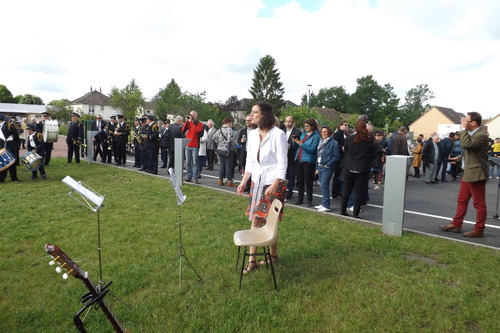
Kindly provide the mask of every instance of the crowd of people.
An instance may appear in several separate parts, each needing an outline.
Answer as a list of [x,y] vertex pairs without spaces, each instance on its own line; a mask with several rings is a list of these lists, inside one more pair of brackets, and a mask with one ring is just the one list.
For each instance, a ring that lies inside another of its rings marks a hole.
[[[102,163],[114,163],[119,166],[126,165],[127,147],[131,133],[134,153],[134,167],[151,174],[158,174],[158,168],[170,168],[174,166],[176,137],[190,139],[185,149],[186,182],[200,183],[203,168],[214,170],[214,165],[219,165],[219,186],[238,187],[238,191],[252,193],[252,181],[245,176],[249,167],[253,168],[267,158],[264,150],[252,151],[252,133],[274,133],[276,128],[282,132],[286,141],[286,165],[283,186],[283,198],[289,202],[297,192],[296,205],[313,206],[313,185],[319,184],[322,195],[321,204],[314,207],[321,212],[331,212],[332,200],[340,199],[340,214],[359,217],[361,207],[369,201],[368,191],[370,180],[376,190],[383,184],[386,157],[392,155],[413,156],[407,170],[407,177],[425,178],[425,184],[433,185],[459,179],[463,175],[464,131],[451,133],[443,139],[434,131],[427,139],[421,133],[414,141],[410,139],[407,129],[403,126],[386,136],[383,131],[374,130],[367,117],[362,114],[351,129],[347,121],[341,119],[334,131],[330,126],[319,126],[316,119],[307,119],[298,127],[292,115],[281,122],[267,108],[267,104],[256,104],[259,113],[272,114],[273,126],[262,126],[260,119],[255,121],[255,109],[245,120],[245,126],[238,131],[233,128],[234,120],[227,117],[220,128],[216,128],[213,121],[201,122],[196,111],[192,111],[184,118],[179,116],[172,122],[168,119],[163,122],[159,121],[152,115],[137,117],[132,128],[121,113],[110,117],[106,122],[99,114],[91,124],[91,130],[97,132],[91,141],[94,146],[93,161],[99,156]],[[0,148],[7,148],[17,161],[0,172],[0,182],[4,181],[9,171],[12,181],[18,181],[16,168],[19,164],[19,148],[23,146],[41,156],[44,161],[41,167],[34,171],[31,178],[36,179],[38,170],[42,179],[46,179],[45,166],[49,165],[53,143],[45,143],[41,134],[44,121],[50,120],[50,113],[44,112],[41,122],[29,123],[24,118],[21,126],[15,124],[17,118],[1,115]],[[78,113],[72,113],[66,138],[67,148],[67,163],[80,163],[81,150],[84,145],[84,126]],[[494,158],[500,158],[500,138],[488,139],[485,148],[490,158],[487,167],[487,178],[500,178],[500,170]],[[236,182],[235,168],[244,178],[240,185]],[[480,128],[481,122],[476,113],[471,113]]]

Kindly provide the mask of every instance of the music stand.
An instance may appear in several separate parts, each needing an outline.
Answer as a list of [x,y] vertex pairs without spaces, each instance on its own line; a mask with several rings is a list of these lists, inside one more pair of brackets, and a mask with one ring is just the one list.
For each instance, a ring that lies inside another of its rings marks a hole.
[[192,269],[197,276],[199,280],[197,281],[202,282],[202,278],[201,277],[189,261],[182,242],[181,214],[181,205],[185,202],[186,196],[182,192],[178,184],[176,176],[173,169],[169,167],[168,171],[170,175],[170,180],[174,188],[177,197],[178,213],[178,222],[177,222],[179,233],[179,242],[178,249],[179,251],[177,255],[174,259],[171,266],[173,266],[178,259],[179,261],[179,289],[183,288],[182,287],[182,259],[184,258],[189,267]]
[[[102,206],[105,197],[98,194],[86,184],[80,181],[75,180],[69,176],[67,176],[61,181],[72,189],[68,194],[81,204],[87,207],[93,211],[93,212],[97,212],[98,238],[98,252],[99,274],[100,279],[98,285],[98,289],[105,284],[102,277],[101,247],[100,232],[100,215],[99,211]],[[74,197],[73,192],[80,194],[80,198]]]
[[[495,213],[492,218],[497,219],[499,218],[498,210],[499,204],[500,186],[500,180],[499,178],[498,183],[497,195],[496,208]],[[489,157],[489,160],[497,166],[497,168],[500,168],[500,158],[494,157]]]

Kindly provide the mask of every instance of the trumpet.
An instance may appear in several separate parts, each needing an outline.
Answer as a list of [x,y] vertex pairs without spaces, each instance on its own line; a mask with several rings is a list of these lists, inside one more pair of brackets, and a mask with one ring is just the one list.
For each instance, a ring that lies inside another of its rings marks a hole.
[[134,132],[136,131],[132,132],[133,139],[136,140],[138,140],[136,141],[140,144],[142,143],[142,139],[140,135],[136,132]]
[[87,147],[88,146],[79,140],[75,140],[74,138],[73,143],[73,144],[79,147],[86,149]]

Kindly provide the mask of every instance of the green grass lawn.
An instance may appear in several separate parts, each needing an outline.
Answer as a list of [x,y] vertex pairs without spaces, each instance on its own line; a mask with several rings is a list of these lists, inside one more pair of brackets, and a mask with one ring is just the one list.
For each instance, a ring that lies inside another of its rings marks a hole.
[[[63,280],[48,263],[50,259],[44,251],[44,243],[56,244],[85,270],[96,284],[99,279],[97,244],[97,214],[79,204],[67,194],[69,190],[60,180],[67,175],[84,182],[107,198],[100,212],[103,280],[112,281],[111,292],[133,308],[127,307],[111,296],[106,296],[108,303],[123,326],[134,332],[480,332],[500,332],[500,253],[494,250],[408,233],[401,237],[384,236],[378,228],[286,206],[280,229],[280,261],[276,269],[279,292],[274,291],[270,272],[263,268],[244,277],[242,290],[238,289],[239,274],[234,270],[237,250],[232,241],[233,233],[250,225],[244,213],[247,203],[246,198],[190,185],[182,187],[187,199],[181,209],[184,246],[190,261],[203,278],[203,283],[198,283],[195,273],[184,265],[182,287],[179,291],[178,244],[178,208],[171,184],[167,180],[96,164],[66,164],[63,158],[53,160],[47,169],[48,181],[29,181],[30,175],[23,167],[18,170],[23,183],[0,183],[1,218],[0,223],[2,261],[0,265],[0,332],[76,332],[71,318],[81,307],[80,298],[87,290],[81,281],[72,277]],[[91,310],[85,321],[88,332],[109,332],[113,330],[101,311]]]

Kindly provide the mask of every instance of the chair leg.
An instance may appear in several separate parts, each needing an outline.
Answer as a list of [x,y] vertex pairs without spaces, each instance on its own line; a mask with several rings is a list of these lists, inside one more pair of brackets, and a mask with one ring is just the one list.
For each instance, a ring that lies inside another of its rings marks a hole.
[[244,252],[242,262],[240,273],[240,275],[239,288],[241,289],[243,274],[244,267],[245,261],[245,259],[247,255],[246,246],[244,248]]
[[238,247],[238,254],[236,263],[235,267],[235,271],[237,271],[238,267],[239,259],[240,255],[240,251],[241,247],[239,245]]
[[272,275],[274,284],[275,290],[278,291],[275,275],[273,264],[271,256],[269,247],[268,246],[269,261],[271,268]]
[[263,245],[264,260],[266,264],[266,269],[269,269],[268,259],[268,257],[270,261],[270,250],[268,251],[265,249],[270,249],[268,247],[264,246]]

